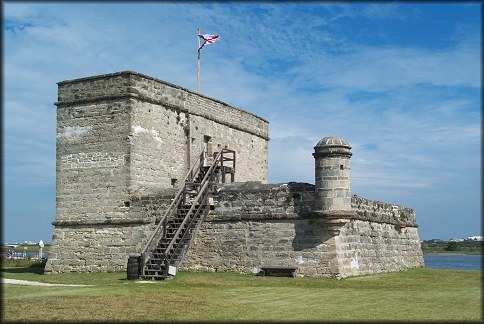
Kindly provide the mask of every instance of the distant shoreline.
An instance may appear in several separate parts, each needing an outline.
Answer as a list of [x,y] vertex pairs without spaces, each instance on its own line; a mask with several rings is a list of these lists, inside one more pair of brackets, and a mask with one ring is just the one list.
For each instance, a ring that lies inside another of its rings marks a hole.
[[422,241],[421,246],[422,250],[424,254],[437,254],[462,255],[482,255],[484,251],[484,241],[436,241]]
[[425,252],[424,250],[423,254],[426,255],[483,255],[482,251],[480,252],[463,252],[461,253],[453,251],[451,252]]

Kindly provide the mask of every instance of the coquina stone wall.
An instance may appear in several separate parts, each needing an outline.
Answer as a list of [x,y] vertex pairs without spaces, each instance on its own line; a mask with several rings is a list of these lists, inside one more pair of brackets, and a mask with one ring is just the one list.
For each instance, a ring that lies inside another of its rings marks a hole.
[[394,224],[360,220],[358,219],[352,219],[342,227],[336,238],[336,248],[339,270],[338,277],[342,277],[371,274],[385,272],[402,270],[410,268],[424,266],[423,258],[417,228],[412,226],[408,226],[404,228],[396,228]]
[[[216,198],[215,210],[208,215],[201,227],[182,264],[182,269],[194,271],[219,271],[258,272],[262,266],[298,266],[298,274],[303,275],[344,278],[343,277],[391,271],[423,266],[423,259],[413,210],[402,206],[392,205],[353,196],[352,201],[353,210],[342,215],[332,214],[321,214],[314,210],[315,193],[313,185],[297,183],[267,185],[255,182],[227,184],[220,189]],[[400,211],[405,210],[404,222],[400,216],[404,214],[391,214],[397,206]],[[368,209],[372,211],[375,206],[375,216],[357,212]]]
[[172,84],[134,72],[126,71],[116,73],[60,82],[57,109],[56,220],[49,258],[45,268],[45,273],[115,271],[126,271],[128,256],[139,254],[171,202],[189,167],[205,150],[209,156],[224,147],[236,151],[235,183],[221,185],[215,198],[215,207],[202,224],[182,264],[181,270],[256,272],[263,266],[298,266],[298,274],[338,278],[418,267],[424,265],[414,210],[406,207],[369,200],[350,194],[350,144],[339,137],[325,137],[315,146],[315,185],[299,183],[267,184],[268,123],[260,117]]
[[[46,272],[92,271],[121,270],[126,268],[126,260],[130,254],[139,252],[167,207],[166,190],[180,186],[189,168],[205,149],[210,156],[222,148],[228,148],[236,151],[237,167],[236,181],[267,181],[268,123],[262,118],[214,99],[197,94],[181,87],[134,72],[127,71],[60,82],[58,84],[57,119],[56,212],[55,227]],[[89,248],[81,243],[89,241]]]
[[91,225],[85,224],[81,226],[56,226],[52,239],[52,242],[56,245],[52,245],[45,271],[47,273],[84,272],[102,272],[125,271],[128,256],[139,252],[143,247],[142,242],[146,240],[151,233],[153,228],[147,224],[141,225],[137,223],[119,223],[101,224],[97,223]]

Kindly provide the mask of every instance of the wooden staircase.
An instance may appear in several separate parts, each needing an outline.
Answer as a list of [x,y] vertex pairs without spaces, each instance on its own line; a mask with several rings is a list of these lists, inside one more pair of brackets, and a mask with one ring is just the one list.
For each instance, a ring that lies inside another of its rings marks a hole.
[[234,182],[235,164],[235,151],[224,149],[214,154],[213,163],[209,166],[203,166],[204,153],[201,154],[188,172],[181,187],[142,251],[140,259],[141,278],[148,279],[164,279],[175,275],[177,269],[195,236],[203,220],[210,210],[209,197],[216,192],[216,185],[220,182],[225,183],[227,174],[231,176],[231,182]]

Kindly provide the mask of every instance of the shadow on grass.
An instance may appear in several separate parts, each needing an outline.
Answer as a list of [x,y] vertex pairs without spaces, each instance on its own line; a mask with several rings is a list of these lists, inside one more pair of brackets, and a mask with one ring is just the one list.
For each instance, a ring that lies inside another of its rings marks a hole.
[[1,272],[10,273],[30,273],[34,274],[43,275],[44,273],[44,267],[17,267],[3,268],[3,266],[0,270]]

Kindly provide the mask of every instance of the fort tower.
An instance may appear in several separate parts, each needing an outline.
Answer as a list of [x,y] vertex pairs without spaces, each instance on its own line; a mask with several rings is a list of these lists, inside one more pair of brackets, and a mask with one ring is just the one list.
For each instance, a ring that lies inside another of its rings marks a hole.
[[316,199],[315,204],[316,210],[327,211],[332,211],[351,210],[350,168],[351,148],[347,141],[338,137],[325,137],[314,147],[315,151],[313,155],[315,159],[315,183]]
[[268,139],[268,122],[258,116],[215,99],[204,96],[170,83],[132,71],[120,72],[58,82],[56,157],[56,220],[52,223],[55,227],[46,272],[120,271],[126,269],[127,256],[140,252],[170,204],[162,198],[167,194],[172,200],[176,190],[182,186],[188,170],[203,153],[206,163],[211,163],[210,159],[214,153],[227,148],[237,153],[237,170],[236,181],[256,181],[267,182]]
[[[128,277],[165,278],[176,273],[176,269],[192,271],[228,271],[257,274],[263,267],[284,267],[297,268],[297,275],[339,278],[393,271],[424,266],[414,209],[403,206],[366,199],[350,193],[350,168],[351,148],[347,141],[338,137],[323,137],[314,148],[315,168],[315,185],[296,182],[267,184],[269,127],[267,121],[251,113],[170,83],[132,71],[114,73],[58,82],[56,157],[56,219],[51,223],[55,226],[45,273],[128,271]],[[228,169],[231,181],[222,180]]]

